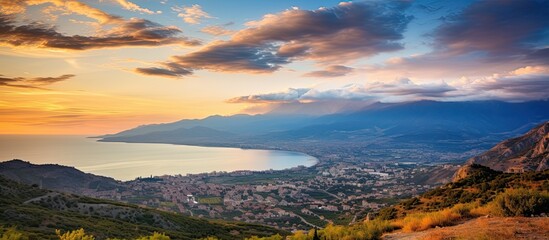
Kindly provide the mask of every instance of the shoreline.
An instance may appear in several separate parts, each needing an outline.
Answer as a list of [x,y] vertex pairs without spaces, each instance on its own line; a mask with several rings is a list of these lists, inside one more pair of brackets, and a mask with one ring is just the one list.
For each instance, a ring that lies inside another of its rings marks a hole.
[[[249,172],[256,173],[270,171],[274,172],[281,171],[292,171],[300,167],[309,168],[314,167],[321,163],[320,157],[317,157],[307,153],[289,150],[282,149],[260,148],[244,148],[235,146],[219,145],[204,145],[192,144],[174,143],[152,142],[138,142],[116,141],[103,141],[102,142],[103,138],[97,137],[87,137],[93,139],[99,139],[95,142],[116,143],[123,143],[130,144],[134,143],[143,144],[163,144],[181,146],[185,146],[205,148],[213,148],[232,149],[249,150],[270,151],[274,151],[292,153],[297,153],[314,159],[314,163],[311,166],[299,165],[292,167],[281,169],[250,170],[216,171],[218,170],[207,172],[194,173],[178,174],[182,176],[192,175],[207,174],[211,174],[215,172],[222,172],[228,174],[239,172]],[[125,182],[134,181],[140,177],[138,177],[132,180],[120,180],[113,177],[115,180]],[[173,176],[177,176],[170,174],[163,174],[165,175],[155,176],[152,177]]]
[[[65,138],[69,141],[85,147],[80,150],[67,153],[67,157],[56,159],[47,154],[42,158],[37,155],[45,149],[59,148],[63,150],[63,141],[46,143],[42,137],[37,138],[39,145],[33,153],[29,154],[18,153],[18,150],[8,151],[13,153],[3,155],[1,162],[6,162],[14,159],[18,159],[39,165],[57,165],[71,167],[90,174],[112,178],[120,182],[134,181],[139,177],[160,176],[181,176],[201,174],[208,174],[216,172],[232,173],[237,172],[251,172],[288,171],[298,167],[308,168],[317,166],[321,161],[318,157],[302,152],[276,148],[263,148],[223,144],[191,144],[147,142],[100,141],[83,135],[73,136],[64,136],[54,135],[60,139]],[[134,149],[134,153],[127,156],[118,156],[117,153],[123,150],[114,151],[111,149]],[[117,174],[116,172],[103,170],[104,165],[115,165],[122,174]],[[80,154],[92,153],[93,152],[104,152],[97,154],[92,154],[93,158],[78,158]],[[21,141],[31,141],[25,139],[34,139],[34,136],[26,136],[12,143],[16,144]],[[127,146],[107,145],[100,145],[102,143],[126,143]],[[149,144],[160,144],[173,147],[155,147]],[[115,156],[114,158],[101,157],[105,154]],[[194,167],[199,162],[203,162],[203,167]],[[141,143],[143,147],[136,144],[132,146],[128,143]],[[242,150],[250,150],[249,154]],[[179,148],[175,146],[188,147],[188,148]],[[78,143],[83,141],[85,145]],[[92,145],[85,144],[87,142]]]

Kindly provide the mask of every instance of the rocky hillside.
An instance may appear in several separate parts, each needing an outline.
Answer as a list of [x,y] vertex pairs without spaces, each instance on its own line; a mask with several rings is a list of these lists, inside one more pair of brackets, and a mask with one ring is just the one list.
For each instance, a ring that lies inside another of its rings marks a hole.
[[[457,204],[463,204],[474,203],[485,204],[491,201],[498,195],[510,189],[533,189],[541,191],[549,191],[549,170],[539,171],[533,171],[519,174],[505,173],[493,170],[487,167],[476,164],[472,164],[459,171],[465,171],[464,178],[429,191],[421,195],[401,202],[393,206],[381,210],[380,216],[385,219],[401,218],[411,213],[424,212],[431,212],[454,206]],[[545,212],[549,212],[547,206]]]
[[495,170],[506,172],[542,171],[549,168],[549,121],[531,130],[524,135],[516,138],[509,139],[498,144],[486,152],[478,156],[472,158],[467,161],[468,165],[473,164],[477,164],[489,167]]

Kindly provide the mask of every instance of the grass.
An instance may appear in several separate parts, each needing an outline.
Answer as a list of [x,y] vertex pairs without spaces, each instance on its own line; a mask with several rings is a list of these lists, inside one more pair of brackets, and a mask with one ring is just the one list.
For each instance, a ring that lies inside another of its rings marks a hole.
[[471,204],[458,204],[453,207],[434,212],[426,212],[416,213],[410,214],[403,218],[393,221],[394,225],[400,228],[405,232],[411,232],[420,231],[435,227],[440,227],[453,225],[467,218],[471,217],[471,209],[477,206]]
[[[329,225],[325,228],[318,231],[318,235],[319,235],[321,239],[330,240],[343,240],[362,239],[366,240],[375,239],[379,239],[383,233],[394,230],[395,226],[388,221],[384,220],[373,220],[371,221],[363,222],[349,226],[333,225]],[[314,230],[311,230],[308,235],[312,236]]]
[[471,222],[458,226],[432,230],[418,239],[425,240],[467,240],[471,239],[480,240],[519,239],[546,239],[549,228],[548,220],[544,218],[526,218],[522,217],[506,218],[496,218],[479,218]]

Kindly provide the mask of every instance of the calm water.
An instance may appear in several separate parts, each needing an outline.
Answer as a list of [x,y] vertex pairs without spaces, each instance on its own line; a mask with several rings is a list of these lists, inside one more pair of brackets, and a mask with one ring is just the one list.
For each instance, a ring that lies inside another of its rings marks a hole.
[[5,161],[13,159],[20,159],[38,164],[51,163],[75,167],[83,171],[110,177],[121,180],[131,180],[141,176],[156,176],[219,171],[284,169],[301,165],[308,166],[314,165],[318,161],[314,157],[301,153],[282,151],[258,150],[247,150],[232,148],[202,147],[164,144],[98,142],[94,139],[90,139],[83,136],[44,136],[0,135],[0,161]]

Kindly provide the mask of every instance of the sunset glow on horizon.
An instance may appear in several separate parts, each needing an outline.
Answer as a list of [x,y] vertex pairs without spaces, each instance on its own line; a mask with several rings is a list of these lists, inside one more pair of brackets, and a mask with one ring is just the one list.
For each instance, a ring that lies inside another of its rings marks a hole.
[[293,114],[300,111],[296,106],[322,104],[322,114],[336,112],[344,108],[364,106],[373,102],[400,102],[422,100],[451,101],[496,100],[515,102],[549,99],[549,1],[348,1],[197,1],[103,0],[99,1],[56,0],[0,0],[0,134],[74,134],[97,135],[117,132],[144,124],[169,122],[184,119],[202,118],[212,115],[255,114],[271,112]]

